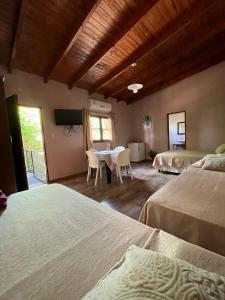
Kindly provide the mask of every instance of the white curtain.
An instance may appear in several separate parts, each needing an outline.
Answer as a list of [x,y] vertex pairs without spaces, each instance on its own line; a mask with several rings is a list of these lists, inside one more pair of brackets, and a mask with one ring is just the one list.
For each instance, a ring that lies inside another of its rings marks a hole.
[[[90,117],[93,116],[101,116],[106,117],[110,119],[110,126],[111,128],[112,138],[110,143],[113,148],[116,146],[116,142],[115,125],[115,118],[113,113],[102,113],[87,111],[89,110],[84,110],[84,153],[86,158],[86,151],[90,148],[94,147],[93,145],[93,141],[91,133],[90,121]],[[104,141],[103,144],[105,144]]]
[[90,112],[88,110],[84,110],[83,114],[84,122],[84,131],[83,129],[84,135],[84,139],[83,137],[84,143],[84,156],[86,159],[86,151],[90,148],[92,147],[91,133],[90,128]]

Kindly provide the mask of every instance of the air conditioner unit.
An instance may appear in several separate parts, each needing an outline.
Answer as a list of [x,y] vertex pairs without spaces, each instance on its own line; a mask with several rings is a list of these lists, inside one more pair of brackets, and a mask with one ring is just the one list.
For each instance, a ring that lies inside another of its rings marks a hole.
[[89,110],[92,110],[100,112],[111,112],[112,110],[112,105],[110,103],[104,102],[97,100],[93,99],[89,99],[89,103],[88,104]]

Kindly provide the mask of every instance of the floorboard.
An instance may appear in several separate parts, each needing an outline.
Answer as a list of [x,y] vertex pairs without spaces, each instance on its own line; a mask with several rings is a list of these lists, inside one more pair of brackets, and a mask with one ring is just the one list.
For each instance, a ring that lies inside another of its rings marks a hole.
[[153,169],[150,162],[142,162],[138,163],[132,163],[132,167],[134,178],[132,181],[130,177],[129,178],[124,170],[122,173],[124,183],[122,185],[113,172],[111,185],[106,183],[106,173],[103,171],[103,177],[95,188],[94,183],[95,173],[88,183],[86,181],[86,176],[84,175],[67,180],[60,181],[60,183],[81,193],[99,202],[103,205],[114,209],[134,219],[138,220],[142,208],[147,200],[151,195],[176,176],[171,174],[162,174]]

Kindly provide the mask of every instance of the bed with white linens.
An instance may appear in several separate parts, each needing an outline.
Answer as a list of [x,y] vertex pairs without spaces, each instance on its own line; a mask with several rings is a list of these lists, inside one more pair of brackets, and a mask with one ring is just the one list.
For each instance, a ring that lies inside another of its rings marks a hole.
[[199,167],[192,166],[160,189],[149,198],[143,208],[140,217],[141,222],[150,226],[158,228],[185,240],[225,256],[225,172],[206,170]]
[[1,214],[0,219],[1,240],[0,245],[0,300],[37,299],[81,299],[98,281],[112,267],[119,261],[129,245],[133,244],[162,253],[166,256],[181,258],[197,266],[219,274],[225,276],[225,258],[219,255],[188,243],[162,231],[151,228],[100,204],[89,198],[59,184],[38,187],[28,191],[17,193],[9,197],[7,209]]
[[153,167],[158,170],[160,171],[164,171],[176,173],[180,173],[182,172],[194,163],[199,160],[203,158],[207,153],[201,151],[191,150],[174,150],[172,151],[168,151],[157,154],[153,162]]

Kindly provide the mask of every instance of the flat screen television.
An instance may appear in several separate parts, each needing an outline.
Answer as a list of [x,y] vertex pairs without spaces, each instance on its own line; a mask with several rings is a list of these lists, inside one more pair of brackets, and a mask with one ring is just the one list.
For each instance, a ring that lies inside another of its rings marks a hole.
[[68,109],[55,109],[55,121],[56,125],[67,126],[82,125],[83,123],[83,115],[82,110]]

